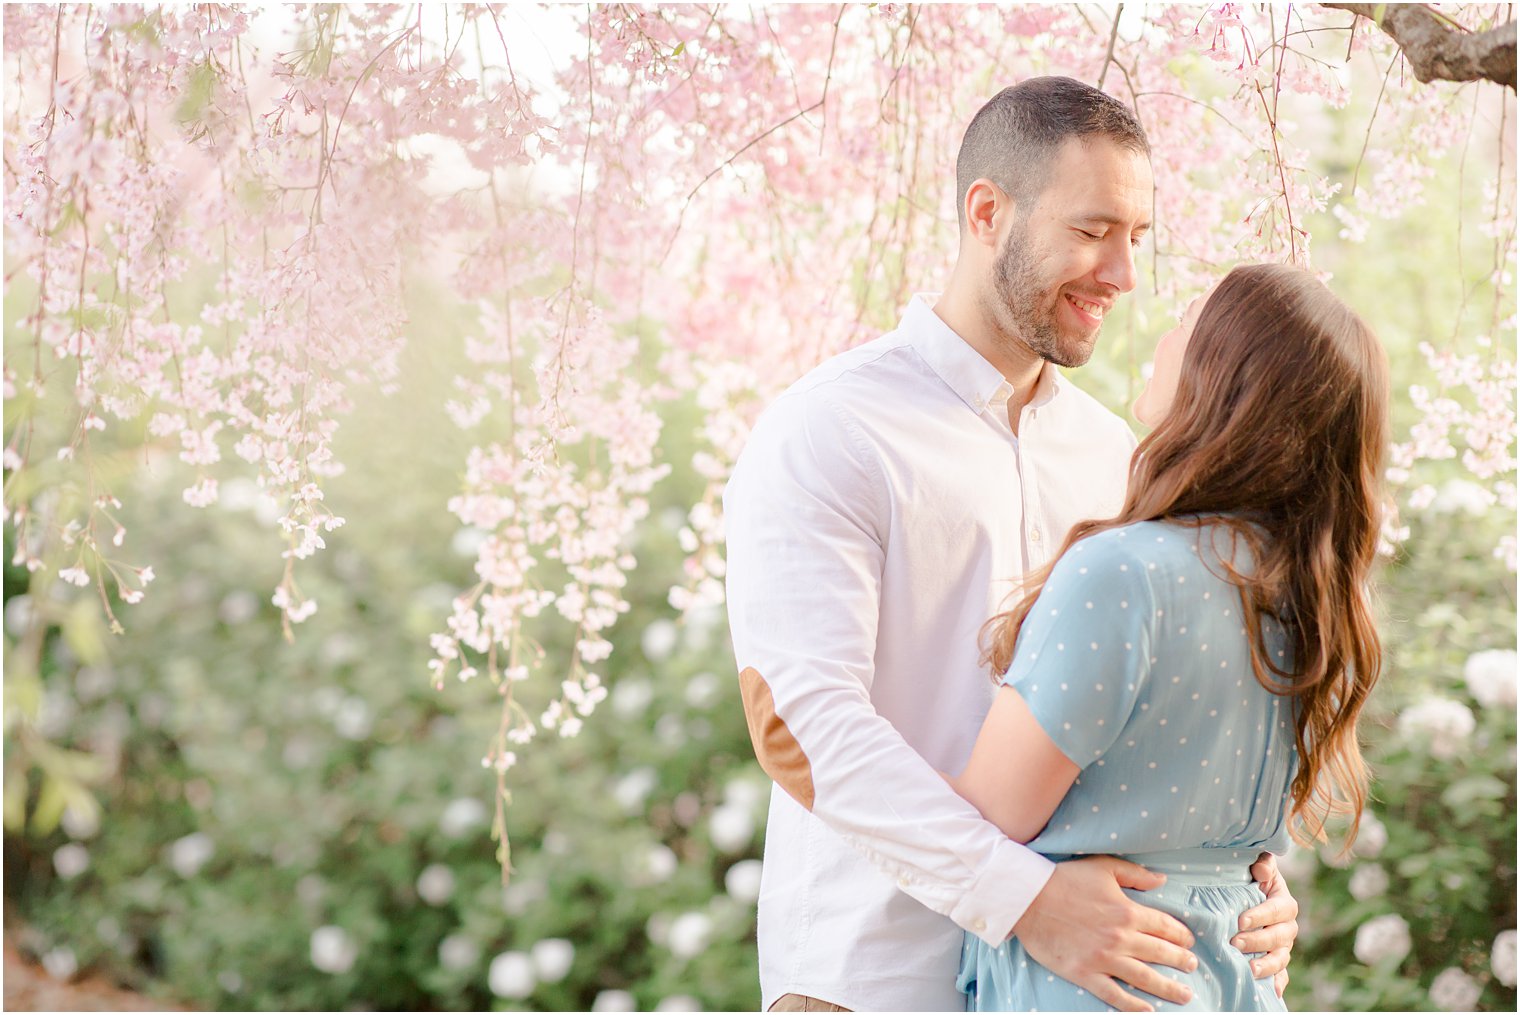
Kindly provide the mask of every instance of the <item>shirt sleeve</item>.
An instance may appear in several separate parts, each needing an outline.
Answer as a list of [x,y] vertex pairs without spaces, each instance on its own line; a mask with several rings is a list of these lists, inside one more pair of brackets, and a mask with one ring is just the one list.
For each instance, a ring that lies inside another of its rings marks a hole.
[[1112,531],[1076,544],[1059,560],[1024,623],[1005,682],[1017,689],[1041,727],[1066,757],[1083,769],[1105,754],[1117,739],[1140,702],[1151,671],[1151,648],[1157,608],[1145,563],[1116,547],[1118,534]]
[[995,946],[1004,940],[1054,870],[1051,862],[1008,838],[954,791],[874,707],[870,699],[890,507],[879,460],[850,416],[814,391],[786,395],[757,423],[724,494],[728,608],[746,715],[758,759],[776,784],[894,880],[902,891]]

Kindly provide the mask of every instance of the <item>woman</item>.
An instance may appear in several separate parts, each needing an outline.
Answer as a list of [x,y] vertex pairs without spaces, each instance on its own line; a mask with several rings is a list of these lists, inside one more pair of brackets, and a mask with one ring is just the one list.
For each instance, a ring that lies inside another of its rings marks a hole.
[[[1367,326],[1311,275],[1286,265],[1251,265],[1233,269],[1158,345],[1155,370],[1135,413],[1154,429],[1135,456],[1127,501],[1116,519],[1081,523],[1018,606],[989,623],[989,659],[1002,684],[965,770],[951,784],[1008,834],[1057,860],[1094,852],[1119,855],[1169,876],[1165,887],[1136,897],[1181,919],[1195,935],[1196,971],[1163,970],[1193,988],[1188,1008],[1203,1010],[1284,1010],[1269,978],[1253,980],[1247,956],[1230,946],[1240,913],[1263,900],[1247,869],[1260,852],[1285,849],[1288,811],[1301,842],[1321,838],[1331,812],[1350,813],[1353,838],[1368,786],[1354,727],[1381,665],[1367,584],[1378,541],[1381,462],[1386,441],[1386,357]],[[968,935],[959,982],[973,1010],[1103,1010],[1108,1004],[1041,968],[1014,939],[995,949]]]

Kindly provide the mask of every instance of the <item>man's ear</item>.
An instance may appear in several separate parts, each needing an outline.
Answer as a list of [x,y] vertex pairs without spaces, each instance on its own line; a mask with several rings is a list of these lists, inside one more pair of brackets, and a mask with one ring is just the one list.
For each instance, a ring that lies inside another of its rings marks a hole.
[[1000,228],[1013,211],[1012,198],[994,182],[986,178],[978,178],[968,187],[963,210],[967,226],[967,234],[973,241],[992,249],[997,248]]

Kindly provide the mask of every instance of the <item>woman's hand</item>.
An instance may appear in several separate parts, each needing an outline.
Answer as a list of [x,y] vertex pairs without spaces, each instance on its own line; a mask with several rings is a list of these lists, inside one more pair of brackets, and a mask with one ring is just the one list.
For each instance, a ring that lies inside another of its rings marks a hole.
[[1240,951],[1248,953],[1266,953],[1251,962],[1252,973],[1257,977],[1273,975],[1278,996],[1282,997],[1289,980],[1287,966],[1298,932],[1297,917],[1300,907],[1289,891],[1272,854],[1263,852],[1250,871],[1266,896],[1266,901],[1242,914],[1239,921],[1240,933],[1230,942]]

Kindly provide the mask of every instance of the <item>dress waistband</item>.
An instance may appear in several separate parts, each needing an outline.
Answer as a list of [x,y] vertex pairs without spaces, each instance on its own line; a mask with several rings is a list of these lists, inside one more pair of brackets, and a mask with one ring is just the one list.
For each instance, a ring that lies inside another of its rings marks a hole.
[[[1120,858],[1159,873],[1167,875],[1169,882],[1215,885],[1248,884],[1253,881],[1249,868],[1263,851],[1257,848],[1204,847],[1126,854],[1118,854]],[[1073,859],[1073,856],[1049,856],[1053,860]]]

